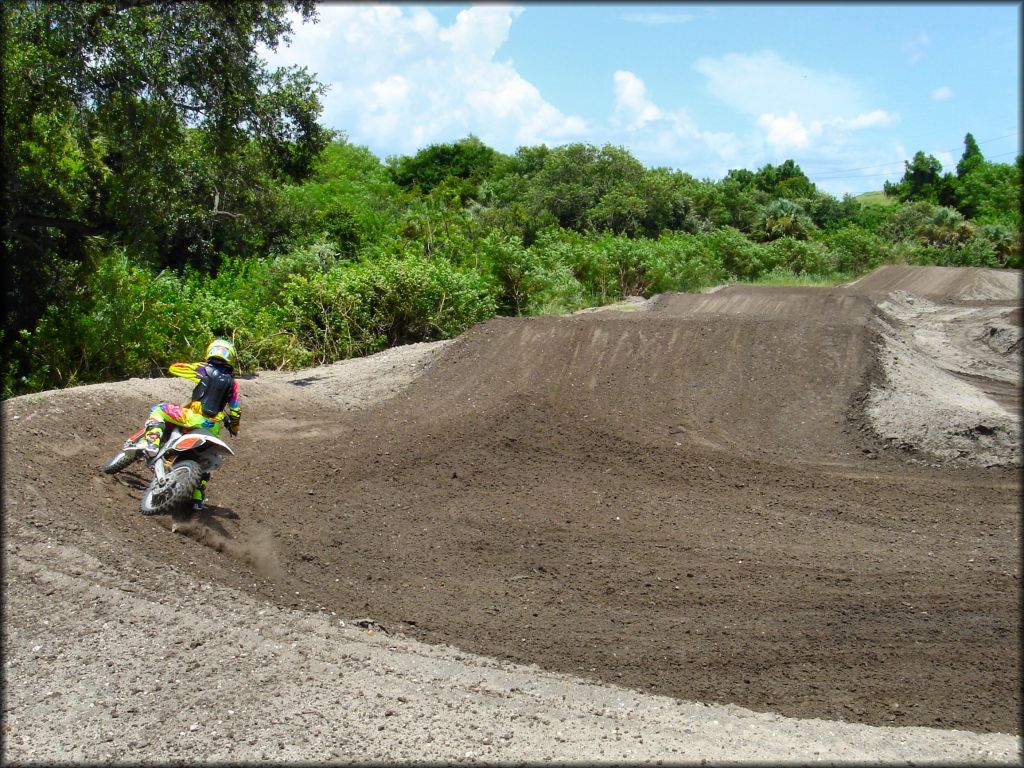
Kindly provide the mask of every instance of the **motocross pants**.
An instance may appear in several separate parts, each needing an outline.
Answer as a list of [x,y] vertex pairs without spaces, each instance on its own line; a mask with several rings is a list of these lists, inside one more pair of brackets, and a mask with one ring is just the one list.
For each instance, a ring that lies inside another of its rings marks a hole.
[[146,431],[146,439],[152,446],[159,446],[165,428],[169,423],[190,429],[200,427],[209,431],[215,435],[219,434],[222,422],[209,419],[204,416],[200,410],[170,402],[164,402],[153,406],[145,423]]

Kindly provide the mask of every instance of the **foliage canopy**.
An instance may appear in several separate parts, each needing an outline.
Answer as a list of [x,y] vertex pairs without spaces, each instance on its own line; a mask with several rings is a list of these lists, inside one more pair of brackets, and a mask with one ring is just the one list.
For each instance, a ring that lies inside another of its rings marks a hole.
[[3,64],[4,110],[2,161],[5,169],[3,235],[13,279],[7,282],[3,346],[6,353],[17,329],[33,326],[42,308],[66,297],[74,265],[96,251],[87,244],[123,245],[156,266],[215,268],[223,252],[254,254],[266,248],[283,225],[277,200],[280,183],[305,179],[332,134],[318,123],[323,88],[302,68],[267,70],[255,51],[258,43],[274,47],[290,30],[289,9],[310,20],[316,13],[312,0],[256,3],[183,3],[170,0],[122,0],[118,3],[26,2],[3,5]]
[[902,180],[883,189],[890,204],[877,205],[821,193],[793,160],[756,169],[733,169],[717,182],[667,168],[647,168],[622,147],[582,144],[525,146],[506,156],[474,136],[383,161],[318,124],[324,87],[302,68],[268,70],[255,51],[288,38],[290,12],[315,20],[313,0],[189,3],[166,0],[122,0],[116,3],[28,2],[3,5],[5,313],[2,338],[4,396],[57,386],[159,373],[171,359],[199,354],[212,334],[235,337],[244,369],[299,367],[374,352],[390,345],[452,337],[496,313],[515,315],[570,311],[639,295],[701,288],[730,280],[837,282],[889,262],[1019,268],[1022,159],[1009,164],[987,162],[970,133],[954,173],[945,173],[936,158],[919,151],[907,163]]

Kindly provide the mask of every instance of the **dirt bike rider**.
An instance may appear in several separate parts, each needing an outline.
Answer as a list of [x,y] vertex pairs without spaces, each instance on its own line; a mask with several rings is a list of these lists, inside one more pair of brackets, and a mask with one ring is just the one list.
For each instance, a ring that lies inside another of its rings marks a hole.
[[[153,406],[145,423],[146,428],[144,450],[151,457],[157,453],[164,431],[170,423],[188,429],[201,428],[217,436],[225,423],[233,436],[238,435],[241,413],[240,390],[233,373],[238,358],[232,341],[217,337],[207,346],[204,361],[188,363],[176,362],[169,367],[169,374],[196,382],[188,405],[165,402]],[[193,493],[192,507],[196,512],[202,509],[210,472],[203,472],[200,484]]]

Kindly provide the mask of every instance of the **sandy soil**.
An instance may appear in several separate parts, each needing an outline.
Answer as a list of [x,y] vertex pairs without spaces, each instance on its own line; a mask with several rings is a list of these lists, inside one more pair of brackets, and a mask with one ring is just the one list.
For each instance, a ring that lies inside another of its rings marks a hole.
[[135,380],[25,396],[4,402],[4,614],[3,761],[34,761],[641,762],[1020,762],[1020,273],[889,266],[841,289],[727,287],[707,294],[674,294],[565,318],[493,319],[453,341],[412,346],[301,372],[266,372],[243,380],[245,424],[201,514],[142,517],[137,504],[147,479],[140,466],[110,478],[97,470],[155,401],[186,397],[187,385],[175,379]]

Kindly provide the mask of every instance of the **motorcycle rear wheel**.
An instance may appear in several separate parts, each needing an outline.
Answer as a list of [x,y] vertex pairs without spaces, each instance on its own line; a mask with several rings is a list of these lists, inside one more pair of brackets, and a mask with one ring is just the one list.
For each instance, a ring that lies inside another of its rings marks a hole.
[[155,479],[144,493],[140,503],[141,512],[145,515],[153,515],[171,511],[178,506],[190,500],[193,492],[200,485],[202,470],[197,462],[190,460],[179,460],[169,470],[162,486]]

